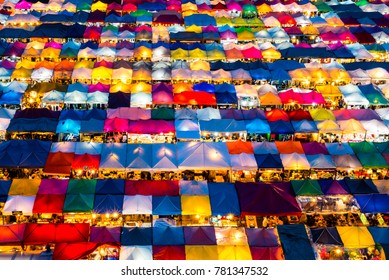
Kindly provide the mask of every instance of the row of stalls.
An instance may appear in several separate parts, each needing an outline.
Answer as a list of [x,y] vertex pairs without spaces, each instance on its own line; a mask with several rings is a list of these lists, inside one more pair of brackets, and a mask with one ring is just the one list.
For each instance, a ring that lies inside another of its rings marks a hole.
[[111,143],[171,143],[193,141],[211,141],[224,142],[241,140],[246,141],[281,141],[292,140],[304,142],[317,141],[322,143],[367,141],[372,142],[387,142],[388,126],[388,108],[368,109],[346,109],[330,110],[322,108],[306,110],[301,109],[291,110],[274,109],[268,110],[255,109],[249,110],[204,108],[205,109],[184,109],[162,108],[155,109],[125,108],[121,107],[112,109],[72,110],[52,111],[44,108],[19,110],[0,108],[0,124],[1,140],[23,140],[30,139],[47,140],[57,142],[65,141]]
[[[366,225],[389,226],[388,212],[389,192],[387,180],[347,179],[339,180],[326,179],[316,180],[293,180],[289,182],[275,182],[271,183],[257,182],[214,183],[203,181],[165,180],[159,181],[142,180],[138,181],[117,179],[91,180],[25,179],[1,180],[0,196],[2,208],[2,224],[39,222],[44,223],[52,222],[57,223],[87,222],[93,225],[106,226],[150,226],[152,222],[160,216],[169,218],[176,225],[193,225],[200,224],[218,226],[236,226],[243,225],[251,228],[273,226],[279,224],[288,224],[303,223],[310,227]],[[268,216],[277,216],[274,220]]]
[[[254,228],[218,228],[202,226],[190,227],[180,227],[172,226],[163,221],[158,221],[152,228],[105,227],[95,227],[84,224],[33,224],[1,226],[0,245],[7,245],[32,247],[36,250],[25,253],[24,259],[45,259],[68,260],[84,259],[135,260],[281,260],[312,260],[319,259],[342,260],[379,260],[386,259],[385,254],[388,254],[388,228],[370,227],[335,227],[308,229],[301,225],[280,225],[276,227],[264,229]],[[1,253],[2,259],[23,259],[23,255],[19,251],[11,253]],[[42,251],[40,244],[49,244],[46,250]]]
[[0,143],[1,179],[18,178],[64,177],[79,178],[108,178],[169,180],[173,179],[218,181],[222,182],[247,181],[251,182],[262,181],[280,181],[307,178],[316,179],[342,177],[382,179],[387,178],[388,160],[388,147],[387,142],[369,142],[331,143],[321,144],[317,142],[302,143],[298,141],[254,142],[235,141],[231,142],[179,142],[175,144],[142,144],[75,142],[55,142],[35,140],[11,140]]

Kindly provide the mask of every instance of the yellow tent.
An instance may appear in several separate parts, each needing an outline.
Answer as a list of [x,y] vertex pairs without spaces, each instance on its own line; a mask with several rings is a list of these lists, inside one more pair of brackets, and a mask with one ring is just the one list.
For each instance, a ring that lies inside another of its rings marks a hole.
[[57,59],[59,57],[61,50],[62,49],[58,49],[49,47],[42,50],[41,55],[40,53],[41,58],[48,59]]
[[320,86],[316,86],[316,90],[323,95],[324,99],[326,97],[341,97],[342,95],[342,94],[338,87],[334,85],[318,85]]
[[90,68],[90,69],[94,67],[94,63],[93,61],[83,60],[82,61],[78,61],[74,66],[74,69],[81,68]]
[[372,246],[376,245],[375,244],[374,240],[367,227],[358,227],[336,226],[337,230],[344,245],[344,247],[349,249],[366,248]]
[[30,79],[32,73],[32,69],[28,69],[21,67],[23,68],[16,69],[12,72],[11,79],[19,79],[17,80],[26,79]]
[[42,49],[36,49],[32,47],[31,48],[25,49],[22,55],[22,58],[33,57],[39,57],[42,51]]
[[171,57],[172,59],[181,60],[186,60],[188,59],[188,55],[189,55],[188,51],[181,48],[177,48],[179,49],[173,50],[171,52]]
[[131,84],[131,88],[130,89],[131,93],[135,93],[139,92],[150,93],[152,92],[152,85],[148,84],[144,82],[141,82],[137,83]]
[[18,195],[29,196],[33,196],[37,194],[41,180],[42,179],[13,179],[9,190],[8,195],[13,196]]
[[346,84],[350,83],[351,82],[351,78],[347,71],[343,69],[339,68],[332,68],[327,70],[332,81],[333,82],[334,82],[337,84],[341,83]]
[[342,133],[341,129],[337,123],[333,120],[326,120],[317,123],[317,127],[320,133],[330,133],[337,134]]
[[270,92],[267,93],[259,97],[261,107],[262,106],[273,106],[282,105],[282,102],[278,95]]
[[37,63],[35,62],[33,62],[28,60],[25,60],[17,62],[16,67],[15,65],[15,69],[23,68],[28,69],[35,69],[35,67]]
[[221,260],[252,260],[252,258],[250,248],[248,245],[219,245],[217,246],[218,254],[218,259]]
[[186,245],[185,247],[186,259],[189,260],[218,260],[218,249],[216,245]]
[[104,3],[100,1],[93,3],[90,8],[92,12],[95,11],[99,10],[104,12],[105,10],[106,12],[108,4]]
[[108,82],[111,80],[113,71],[111,68],[103,67],[105,66],[99,66],[101,67],[94,68],[92,71],[92,80],[97,81],[95,82],[100,82],[105,83],[103,82]]
[[280,59],[281,57],[281,53],[275,49],[271,48],[264,50],[261,51],[261,52],[264,59],[275,60]]
[[336,121],[336,119],[333,113],[329,110],[323,108],[319,108],[317,109],[313,109],[309,110],[309,112],[313,120],[316,121],[331,120]]
[[196,4],[189,2],[188,3],[182,4],[181,7],[182,11],[197,11],[198,9]]
[[244,228],[242,227],[217,227],[219,228],[215,228],[215,232],[216,240],[218,245],[248,245],[248,242],[246,233]]
[[52,62],[45,60],[42,61],[37,63],[36,62],[35,69],[38,69],[44,67],[44,68],[53,70],[56,66],[56,62]]
[[110,93],[122,92],[126,93],[130,93],[131,91],[131,84],[125,83],[123,81],[119,81],[119,82],[115,84],[110,87]]
[[188,51],[188,59],[206,59],[207,57],[206,51],[202,50],[198,48],[196,48],[196,49]]
[[216,18],[216,20],[217,26],[221,26],[226,25],[232,26],[232,23],[230,19],[226,17],[223,16],[221,17]]
[[150,70],[143,68],[139,68],[141,69],[133,71],[133,80],[144,81],[150,81],[152,79],[152,75]]
[[245,19],[244,19],[240,17],[236,18],[234,18],[232,22],[232,25],[236,27],[239,27],[248,26],[248,25]]
[[182,82],[174,84],[173,85],[173,92],[174,94],[183,92],[184,91],[191,91],[193,90],[193,86],[190,84]]
[[292,70],[288,72],[288,73],[292,80],[303,81],[309,82],[311,79],[311,73],[310,69],[304,68],[300,68],[298,69]]
[[318,29],[312,25],[305,25],[307,26],[302,26],[300,29],[304,35],[320,35],[320,33]]
[[211,209],[209,196],[194,196],[182,195],[181,197],[182,211],[182,215],[210,215],[212,214]]
[[202,60],[195,60],[197,61],[190,62],[190,69],[193,70],[201,70],[210,71],[210,63],[206,61]]
[[186,28],[186,32],[189,32],[202,33],[202,27],[200,26],[194,25],[192,25]]
[[258,13],[264,15],[262,14],[266,14],[273,11],[271,7],[268,4],[264,3],[258,6],[256,6],[257,8]]
[[147,59],[147,58],[151,59],[152,57],[152,51],[151,49],[144,46],[140,46],[140,47],[134,49],[134,55],[133,53],[134,58],[141,59]]
[[240,41],[254,41],[256,39],[254,33],[250,32],[252,31],[244,30],[243,32],[237,33],[237,40]]
[[212,49],[214,50],[207,51],[207,56],[209,60],[224,60],[226,58],[225,55],[224,51],[223,51],[219,49]]
[[311,68],[310,71],[311,78],[311,82],[322,84],[323,83],[330,82],[331,80],[331,78],[327,71],[321,68],[315,68],[317,69]]

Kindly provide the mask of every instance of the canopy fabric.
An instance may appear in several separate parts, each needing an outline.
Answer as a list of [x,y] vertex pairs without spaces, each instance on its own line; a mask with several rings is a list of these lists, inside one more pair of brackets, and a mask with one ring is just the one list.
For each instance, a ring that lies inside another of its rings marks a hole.
[[208,187],[209,189],[209,196],[212,214],[213,215],[223,215],[221,216],[232,214],[236,215],[240,215],[240,207],[237,192],[234,185],[230,183],[209,183]]
[[310,229],[312,236],[312,241],[317,244],[335,245],[342,246],[343,246],[343,243],[336,228],[337,227],[326,227],[322,228],[312,228]]
[[374,239],[373,238],[367,227],[357,227],[355,226],[351,227],[347,227],[337,226],[336,228],[344,245],[345,248],[352,249],[358,249],[370,247],[375,245]]

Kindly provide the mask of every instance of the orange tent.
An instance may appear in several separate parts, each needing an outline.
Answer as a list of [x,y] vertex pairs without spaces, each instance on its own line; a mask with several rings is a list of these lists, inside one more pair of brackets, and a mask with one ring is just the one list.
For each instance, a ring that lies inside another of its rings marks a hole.
[[304,154],[304,151],[300,141],[286,141],[284,142],[280,141],[276,141],[275,143],[278,150],[280,154],[291,154],[293,153]]
[[253,148],[251,142],[246,142],[239,140],[237,141],[226,142],[229,153],[230,154],[239,154],[243,153],[250,154],[254,154]]

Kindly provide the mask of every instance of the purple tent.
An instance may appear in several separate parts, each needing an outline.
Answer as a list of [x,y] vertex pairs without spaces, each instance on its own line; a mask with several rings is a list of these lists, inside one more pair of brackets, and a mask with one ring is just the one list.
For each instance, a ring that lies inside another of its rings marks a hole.
[[305,143],[301,143],[304,151],[305,155],[311,155],[322,154],[329,155],[329,153],[325,145],[326,144],[321,144],[317,142],[309,142]]
[[343,180],[322,179],[321,179],[317,181],[318,182],[325,196],[326,195],[344,195],[349,194],[348,188],[347,187]]
[[188,245],[216,245],[216,238],[215,231],[214,227],[200,226],[193,226],[188,227],[184,227],[184,232],[185,244]]
[[275,228],[246,228],[246,234],[248,239],[248,243],[250,246],[267,247],[275,247],[279,246],[278,237],[277,233]]
[[19,118],[30,118],[28,119],[37,118],[47,118],[58,119],[60,115],[60,111],[52,111],[48,109],[44,108],[29,108],[24,110],[16,111],[16,112],[14,116],[14,119]]
[[115,243],[119,244],[120,243],[121,231],[121,227],[91,227],[90,230],[90,241],[92,242],[105,243]]
[[236,182],[236,187],[241,208],[242,215],[276,215],[280,216],[289,215],[301,215],[301,210],[293,194],[291,186],[289,182],[280,182],[268,184],[264,183],[250,183]]
[[67,192],[68,184],[68,180],[56,179],[42,179],[37,194],[66,194]]

